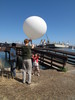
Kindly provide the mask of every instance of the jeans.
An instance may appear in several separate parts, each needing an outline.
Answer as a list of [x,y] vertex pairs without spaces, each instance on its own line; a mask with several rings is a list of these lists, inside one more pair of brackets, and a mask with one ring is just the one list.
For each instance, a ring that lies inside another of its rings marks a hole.
[[26,79],[26,71],[28,73],[27,82],[30,83],[31,83],[31,76],[32,68],[32,64],[31,59],[24,59],[23,62],[23,83],[25,83]]
[[15,61],[11,61],[10,63],[11,67],[11,76],[15,77],[16,75],[16,62]]

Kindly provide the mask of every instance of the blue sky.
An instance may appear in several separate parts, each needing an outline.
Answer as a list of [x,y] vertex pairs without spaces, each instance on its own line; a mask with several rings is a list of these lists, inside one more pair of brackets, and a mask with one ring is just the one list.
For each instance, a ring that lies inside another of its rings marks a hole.
[[47,34],[48,38],[49,38],[50,42],[66,42],[64,43],[69,42],[71,44],[75,45],[75,0],[0,0],[0,42],[6,42],[4,41],[13,42],[19,42],[17,41],[23,42],[24,39],[27,38],[27,37],[24,32],[23,29],[23,24],[25,19],[31,16],[39,16],[41,17],[46,21],[47,25],[47,31],[46,33],[43,37],[39,38],[40,39],[33,40],[33,43],[39,43],[41,39],[45,39],[47,40],[46,34]]

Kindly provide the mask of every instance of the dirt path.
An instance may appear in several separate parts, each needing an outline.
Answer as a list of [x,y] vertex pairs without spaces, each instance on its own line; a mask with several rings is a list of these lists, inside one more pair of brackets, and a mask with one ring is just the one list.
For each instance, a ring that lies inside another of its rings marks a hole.
[[32,83],[31,85],[23,84],[22,83],[22,79],[21,72],[19,76],[17,73],[17,79],[8,79],[4,77],[2,79],[0,76],[0,100],[75,100],[75,74],[73,74],[69,72],[72,69],[73,70],[70,65],[67,65],[68,69],[69,68],[67,72],[59,72],[55,70],[50,69],[46,70],[41,70],[40,73],[40,77],[36,76],[37,75],[33,76],[32,77]]

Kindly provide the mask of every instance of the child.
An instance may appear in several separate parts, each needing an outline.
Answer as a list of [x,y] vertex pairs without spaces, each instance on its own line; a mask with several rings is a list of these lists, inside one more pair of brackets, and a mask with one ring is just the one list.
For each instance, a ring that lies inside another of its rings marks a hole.
[[12,43],[12,48],[10,50],[10,60],[11,70],[11,74],[12,78],[15,78],[16,76],[16,44],[14,43]]
[[34,76],[35,72],[37,72],[37,76],[41,76],[39,74],[40,71],[39,70],[38,58],[39,60],[39,55],[35,54],[36,55],[32,55],[33,67],[33,74]]

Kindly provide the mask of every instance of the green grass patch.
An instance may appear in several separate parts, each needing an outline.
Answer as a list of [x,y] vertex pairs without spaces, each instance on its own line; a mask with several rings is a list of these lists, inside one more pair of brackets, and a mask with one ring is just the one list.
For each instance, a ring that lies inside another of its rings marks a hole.
[[61,68],[59,69],[63,72],[67,72],[68,69],[66,68]]

